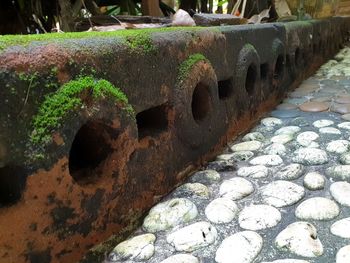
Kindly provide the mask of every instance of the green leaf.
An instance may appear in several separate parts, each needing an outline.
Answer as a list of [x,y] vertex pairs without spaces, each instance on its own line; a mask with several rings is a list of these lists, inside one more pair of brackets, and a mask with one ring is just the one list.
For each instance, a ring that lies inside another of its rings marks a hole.
[[223,0],[218,2],[218,6],[222,6],[227,3],[228,3],[228,0]]

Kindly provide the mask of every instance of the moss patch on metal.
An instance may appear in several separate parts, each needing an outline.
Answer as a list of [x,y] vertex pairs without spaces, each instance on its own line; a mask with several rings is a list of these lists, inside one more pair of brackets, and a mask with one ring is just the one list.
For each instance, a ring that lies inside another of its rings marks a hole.
[[180,64],[179,68],[178,77],[178,81],[181,82],[187,77],[190,71],[195,64],[200,61],[204,61],[210,63],[208,59],[202,54],[198,53],[190,55],[185,61],[184,61]]
[[54,33],[31,35],[8,35],[0,36],[0,52],[12,46],[23,46],[25,47],[32,43],[38,42],[53,43],[61,43],[66,40],[70,40],[99,38],[103,39],[108,38],[118,37],[125,41],[128,47],[132,50],[136,50],[140,51],[149,52],[154,50],[154,48],[151,36],[153,33],[172,32],[180,31],[185,32],[189,32],[201,30],[209,30],[202,27],[170,27],[166,28],[156,28],[142,29],[120,30],[109,32],[85,32],[63,33]]
[[156,50],[154,46],[151,38],[150,33],[146,32],[139,33],[134,35],[126,37],[126,40],[129,47],[132,52],[139,53],[150,53]]
[[105,98],[110,98],[115,101],[122,104],[124,109],[131,115],[134,115],[134,111],[132,107],[128,102],[126,95],[122,91],[106,80],[102,79],[97,80],[90,76],[82,77],[76,80],[73,80],[65,84],[53,95],[47,97],[40,107],[37,115],[33,119],[33,131],[30,137],[31,142],[37,145],[40,144],[48,144],[51,140],[51,132],[56,128],[60,127],[62,119],[71,111],[83,105],[83,101],[79,96],[84,91],[88,91],[94,100]]

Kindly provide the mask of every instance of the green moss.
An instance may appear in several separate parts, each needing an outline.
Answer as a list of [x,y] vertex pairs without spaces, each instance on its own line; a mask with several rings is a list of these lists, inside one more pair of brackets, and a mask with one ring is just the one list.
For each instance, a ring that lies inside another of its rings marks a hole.
[[209,62],[207,58],[202,54],[198,53],[191,55],[186,59],[186,60],[182,62],[179,68],[178,77],[178,81],[180,82],[184,80],[188,75],[194,64],[195,64],[200,61],[204,61]]
[[6,35],[0,36],[0,51],[4,50],[11,46],[27,46],[34,42],[63,42],[70,39],[80,39],[103,38],[119,37],[126,40],[128,46],[132,49],[141,49],[143,48],[145,52],[152,51],[154,48],[152,43],[151,36],[154,33],[170,32],[183,31],[189,31],[208,30],[201,27],[170,27],[168,28],[160,28],[142,29],[120,30],[115,31],[111,32],[85,32],[63,33],[50,33],[46,34],[26,35]]
[[56,77],[58,69],[57,67],[53,67],[51,70],[50,74],[45,77],[44,79],[41,75],[41,77],[39,77],[39,72],[30,73],[24,72],[22,72],[18,74],[18,79],[24,82],[28,85],[26,88],[31,89],[44,86],[45,87],[49,89],[57,89],[58,85],[56,81],[54,80]]
[[66,115],[73,110],[83,105],[83,102],[79,96],[83,91],[88,91],[91,95],[93,99],[99,99],[109,97],[118,102],[122,103],[129,114],[134,114],[133,109],[128,103],[128,100],[125,94],[119,89],[115,87],[109,82],[103,79],[97,80],[90,76],[86,76],[69,82],[65,84],[53,95],[47,97],[40,107],[38,113],[33,120],[33,126],[34,128],[30,138],[32,143],[37,144],[47,144],[51,139],[51,132],[56,128],[60,127],[61,122]]
[[18,78],[22,81],[32,83],[33,87],[36,83],[37,85],[39,73],[38,72],[30,73],[31,74],[22,72],[20,74],[19,72]]
[[131,51],[135,52],[136,53],[150,53],[156,50],[155,49],[155,48],[152,41],[150,33],[144,32],[142,33],[136,34],[133,36],[126,37],[127,43]]
[[53,66],[55,67],[51,68],[51,73],[52,75],[56,75],[58,72],[58,67],[57,66]]

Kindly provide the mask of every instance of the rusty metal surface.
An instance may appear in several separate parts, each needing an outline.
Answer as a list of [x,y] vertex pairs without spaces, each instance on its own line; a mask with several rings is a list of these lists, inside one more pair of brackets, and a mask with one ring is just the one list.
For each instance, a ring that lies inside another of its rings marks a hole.
[[[333,55],[347,38],[350,22],[349,18],[334,18],[326,20],[272,24],[256,26],[231,26],[202,29],[183,29],[175,31],[153,32],[149,34],[154,50],[150,52],[135,52],[119,37],[74,38],[63,41],[39,41],[25,45],[9,47],[0,52],[0,95],[2,99],[0,121],[0,187],[3,193],[0,197],[0,262],[72,262],[80,260],[91,247],[115,234],[114,244],[135,228],[150,207],[178,184],[197,166],[211,159],[229,140],[248,129],[258,118],[271,109],[283,98],[284,94],[317,69],[322,63]],[[94,101],[84,97],[85,106],[67,116],[59,127],[51,131],[52,141],[46,148],[40,160],[33,160],[31,154],[37,150],[29,141],[33,120],[46,96],[53,96],[61,86],[80,75],[92,75],[97,79],[106,79],[124,92],[135,111],[135,116],[128,115],[120,106],[107,99]],[[207,59],[194,62],[184,76],[180,74],[179,67],[193,54],[200,54]]]

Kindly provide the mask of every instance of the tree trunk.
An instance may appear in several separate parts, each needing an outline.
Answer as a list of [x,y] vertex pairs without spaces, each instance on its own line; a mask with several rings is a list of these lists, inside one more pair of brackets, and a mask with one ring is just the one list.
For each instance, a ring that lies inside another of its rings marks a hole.
[[200,0],[201,6],[201,12],[204,13],[208,13],[208,9],[207,4],[208,6],[208,0]]
[[181,0],[180,5],[180,7],[179,8],[184,10],[188,12],[191,10],[195,11],[196,9],[196,2],[198,1],[194,0]]
[[60,8],[60,18],[63,32],[69,32],[73,31],[73,22],[74,20],[73,13],[72,9],[73,10],[70,0],[58,0]]
[[213,13],[213,0],[209,0],[209,13]]
[[231,14],[232,11],[235,3],[236,3],[236,0],[230,0],[228,1],[227,10],[227,14]]

